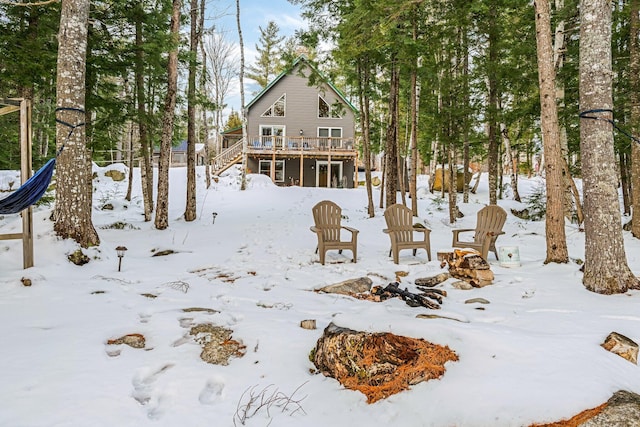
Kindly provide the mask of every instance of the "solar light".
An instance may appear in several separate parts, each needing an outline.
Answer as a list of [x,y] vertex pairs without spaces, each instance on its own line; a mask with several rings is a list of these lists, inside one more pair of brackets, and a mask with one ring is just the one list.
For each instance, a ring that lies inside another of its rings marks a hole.
[[126,251],[127,251],[127,248],[123,246],[117,246],[116,249],[117,255],[119,259],[118,270],[120,273],[121,269],[121,263]]
[[212,220],[213,220],[212,224],[216,223],[215,222],[215,220],[218,214],[216,213],[218,212],[212,212]]

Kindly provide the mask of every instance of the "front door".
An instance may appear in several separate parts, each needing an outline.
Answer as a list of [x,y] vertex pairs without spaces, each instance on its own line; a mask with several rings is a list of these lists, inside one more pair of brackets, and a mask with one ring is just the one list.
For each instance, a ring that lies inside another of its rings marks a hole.
[[330,187],[337,188],[340,184],[342,179],[342,175],[343,163],[340,161],[332,161],[330,171],[329,170],[329,166],[327,161],[317,161],[316,165],[317,173],[316,178],[316,182],[318,187]]
[[320,187],[325,187],[327,186],[328,166],[325,162],[324,164],[319,164],[318,169],[318,177],[317,186]]

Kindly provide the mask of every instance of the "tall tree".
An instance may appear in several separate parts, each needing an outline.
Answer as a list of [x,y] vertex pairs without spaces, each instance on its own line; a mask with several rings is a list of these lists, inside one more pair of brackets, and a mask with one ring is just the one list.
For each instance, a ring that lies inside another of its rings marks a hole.
[[564,224],[564,208],[563,165],[556,99],[555,71],[553,45],[551,33],[551,17],[549,0],[535,0],[534,5],[535,13],[539,84],[540,88],[541,119],[542,137],[544,143],[546,182],[546,232],[547,254],[545,263],[553,262],[564,263],[568,262],[568,252]]
[[169,54],[167,66],[167,90],[165,98],[163,114],[161,139],[160,146],[160,156],[158,168],[158,188],[157,205],[155,223],[156,228],[163,230],[168,227],[169,164],[169,160],[173,135],[173,131],[175,115],[175,109],[177,94],[178,66],[178,57],[179,41],[181,0],[173,0],[172,5],[172,10],[170,32],[172,36],[172,46]]
[[[229,94],[231,81],[237,75],[236,66],[237,59],[234,53],[234,46],[224,37],[224,31],[216,31],[214,28],[203,40],[207,56],[207,65],[209,81],[208,83],[209,91],[213,96],[214,108],[214,127],[217,136],[223,129],[223,111],[226,106],[226,99]],[[218,154],[221,150],[220,138],[216,138],[216,151]]]
[[153,149],[148,129],[148,122],[147,99],[145,88],[145,69],[146,57],[144,47],[143,25],[146,15],[141,1],[135,5],[134,21],[135,23],[135,52],[136,52],[134,65],[136,86],[137,112],[137,117],[140,145],[140,155],[141,159],[140,166],[142,192],[144,209],[144,217],[145,221],[150,221],[154,207],[153,196],[153,176],[152,155]]
[[267,86],[281,68],[281,44],[285,37],[278,34],[280,30],[275,21],[269,21],[266,28],[259,27],[260,34],[259,43],[255,45],[258,55],[255,64],[247,68],[246,77],[254,80],[263,88]]
[[585,231],[585,259],[583,283],[588,290],[603,294],[625,293],[629,288],[640,289],[640,283],[630,270],[627,263],[622,232],[621,218],[617,187],[618,182],[617,177],[612,128],[613,114],[611,49],[611,4],[609,0],[580,0],[580,15],[580,108],[581,112],[580,135],[584,189]]
[[198,0],[190,0],[190,50],[187,95],[187,112],[188,118],[187,129],[187,174],[186,205],[184,215],[185,221],[189,222],[196,219],[196,195],[195,162],[196,126],[196,102],[197,51],[200,41],[202,29],[198,26]]
[[[634,129],[636,136],[640,130],[640,21],[639,17],[640,11],[640,0],[630,0],[630,44],[629,48],[630,52],[630,71],[629,76],[631,88],[631,123],[635,124]],[[631,148],[632,162],[632,233],[635,238],[640,238],[640,143],[634,141]]]
[[244,44],[241,25],[240,4],[240,0],[236,0],[236,20],[238,33],[240,52],[240,66],[239,79],[241,103],[241,115],[242,125],[243,145],[243,149],[241,173],[241,184],[240,186],[241,190],[246,190],[246,186],[247,152],[248,139],[247,132],[247,125],[245,105],[244,79],[245,69]]
[[400,81],[400,72],[396,54],[392,54],[390,65],[390,88],[388,98],[388,118],[385,142],[385,184],[386,198],[385,207],[389,207],[397,202],[398,164],[397,160],[398,156],[398,120],[399,112],[398,108]]
[[58,123],[56,136],[58,148],[64,148],[57,161],[57,187],[54,214],[55,221],[54,229],[60,237],[73,239],[83,247],[99,245],[100,240],[92,222],[92,175],[90,154],[86,148],[84,123],[87,37],[89,13],[89,0],[62,0],[60,22],[57,73],[57,104],[59,121],[74,125],[71,133],[68,126]]
[[496,0],[489,1],[487,36],[488,42],[487,55],[487,104],[488,108],[487,115],[488,161],[487,161],[489,184],[489,203],[493,205],[497,203],[498,177],[499,170],[498,165],[498,150],[499,152],[498,137],[497,110],[499,89],[498,87],[499,81],[498,74],[499,52],[498,41],[500,32],[498,26],[498,6]]

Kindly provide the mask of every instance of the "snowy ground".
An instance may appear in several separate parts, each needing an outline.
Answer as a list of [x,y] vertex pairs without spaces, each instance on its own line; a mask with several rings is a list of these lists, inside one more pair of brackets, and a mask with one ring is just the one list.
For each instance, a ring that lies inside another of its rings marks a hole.
[[[143,220],[138,174],[133,185],[137,192],[131,203],[125,201],[126,181],[115,183],[98,168],[93,219],[101,239],[100,247],[85,250],[92,262],[80,267],[67,262],[67,255],[77,249],[73,242],[58,240],[52,230],[49,207],[35,208],[35,266],[23,271],[21,241],[0,241],[0,413],[0,426],[227,426],[242,425],[236,416],[251,394],[278,391],[300,402],[300,408],[262,408],[245,420],[246,426],[364,426],[441,427],[519,426],[560,420],[602,403],[620,388],[640,393],[640,368],[599,347],[612,330],[640,342],[640,291],[605,297],[584,290],[578,264],[545,265],[544,223],[523,221],[510,214],[497,246],[518,246],[522,266],[506,269],[490,254],[495,283],[482,289],[456,290],[447,282],[440,286],[449,293],[438,313],[464,321],[415,318],[428,310],[410,307],[398,299],[375,303],[311,291],[322,286],[367,275],[379,286],[394,281],[398,270],[409,273],[400,284],[413,290],[413,280],[442,272],[435,252],[451,247],[451,228],[473,228],[476,212],[488,202],[486,180],[461,210],[466,216],[454,225],[448,224],[446,206],[421,183],[418,214],[431,230],[432,262],[427,262],[425,253],[402,252],[399,266],[388,257],[389,242],[380,208],[372,219],[367,214],[365,189],[275,188],[264,176],[252,175],[248,191],[238,191],[237,177],[229,174],[206,190],[202,170],[198,170],[197,221],[184,222],[186,170],[171,169],[170,227],[162,232]],[[361,331],[388,332],[419,338],[452,348],[461,360],[446,365],[446,375],[370,405],[361,393],[344,389],[336,380],[312,373],[309,352],[329,322]],[[327,198],[342,206],[346,224],[360,230],[358,263],[349,263],[350,253],[329,253],[327,266],[317,263],[315,235],[310,231],[312,205]],[[209,365],[199,359],[201,346],[185,338],[191,325],[206,322],[228,327],[248,351],[227,366]],[[584,233],[567,223],[567,238],[571,260],[584,259]],[[107,341],[133,332],[146,336],[146,349],[118,346],[119,356]],[[640,243],[625,232],[626,251],[631,269],[640,274]],[[19,215],[0,216],[0,234],[20,232]],[[520,178],[521,194],[529,194],[539,181]],[[119,273],[115,247],[128,247]],[[301,329],[303,319],[316,319],[317,330]],[[491,301],[489,305],[468,304],[464,301],[477,296]],[[504,199],[498,203],[507,210],[524,206]],[[191,307],[212,308],[219,313],[182,311]],[[178,253],[152,258],[153,253],[168,248]],[[132,226],[122,230],[108,228],[118,220]],[[32,279],[32,287],[22,287],[22,277]],[[114,210],[99,210],[107,201],[114,204]],[[0,173],[0,190],[9,181]]]

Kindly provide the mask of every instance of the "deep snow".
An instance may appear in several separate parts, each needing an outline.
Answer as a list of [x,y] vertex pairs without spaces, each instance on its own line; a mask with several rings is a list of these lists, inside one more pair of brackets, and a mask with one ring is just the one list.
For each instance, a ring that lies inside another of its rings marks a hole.
[[[206,190],[202,169],[198,169],[197,220],[187,223],[184,219],[186,169],[171,168],[170,227],[162,232],[143,220],[139,173],[135,173],[133,201],[125,201],[126,181],[114,182],[96,167],[93,221],[102,241],[99,247],[83,250],[92,260],[81,268],[67,261],[67,255],[77,249],[75,242],[58,239],[52,230],[51,207],[35,207],[35,266],[23,271],[21,241],[0,241],[0,379],[0,426],[233,426],[249,396],[278,391],[299,401],[300,406],[262,408],[246,420],[247,426],[459,426],[519,426],[560,420],[602,403],[620,388],[640,393],[640,368],[599,346],[612,330],[640,342],[640,291],[605,297],[584,290],[577,260],[584,259],[584,233],[567,222],[567,240],[572,263],[545,265],[545,222],[523,221],[510,214],[497,246],[518,246],[522,266],[506,269],[490,254],[489,261],[496,278],[491,286],[465,291],[452,288],[450,280],[440,286],[449,293],[437,314],[461,320],[415,318],[429,310],[410,307],[398,299],[375,303],[338,295],[316,293],[312,290],[350,278],[369,276],[377,286],[395,281],[397,271],[407,272],[400,285],[413,290],[413,280],[442,272],[435,252],[451,247],[451,228],[474,228],[476,212],[488,202],[486,175],[469,203],[460,205],[465,217],[451,226],[445,204],[426,190],[426,177],[421,178],[418,203],[420,219],[430,228],[433,261],[427,262],[425,252],[402,251],[399,266],[392,262],[381,208],[369,219],[365,189],[276,188],[265,176],[250,175],[249,189],[239,192],[237,175],[228,173]],[[453,348],[461,360],[446,365],[445,375],[370,405],[361,393],[344,389],[336,380],[314,373],[308,355],[329,322],[354,329],[411,336]],[[310,207],[327,198],[342,206],[345,224],[360,229],[358,263],[349,262],[350,253],[329,252],[325,267],[318,262]],[[199,359],[201,347],[187,336],[190,326],[204,321],[229,328],[246,347],[246,355],[222,366],[208,364]],[[107,341],[134,332],[146,336],[146,349],[107,345]],[[640,272],[640,243],[625,231],[627,259],[633,271]],[[0,233],[20,232],[19,215],[0,216]],[[520,177],[520,193],[527,196],[541,179]],[[116,245],[128,247],[119,273]],[[301,329],[303,319],[317,319],[317,330]],[[506,210],[524,206],[509,200],[499,201]],[[0,172],[0,189],[6,190],[9,172]],[[219,313],[182,311],[191,307],[212,308]],[[464,304],[474,297],[486,298],[491,304]],[[151,257],[157,250],[176,250],[174,255]],[[119,221],[130,225],[122,230],[109,227]],[[32,287],[23,287],[22,277],[32,279]],[[100,209],[109,201],[114,210]]]

